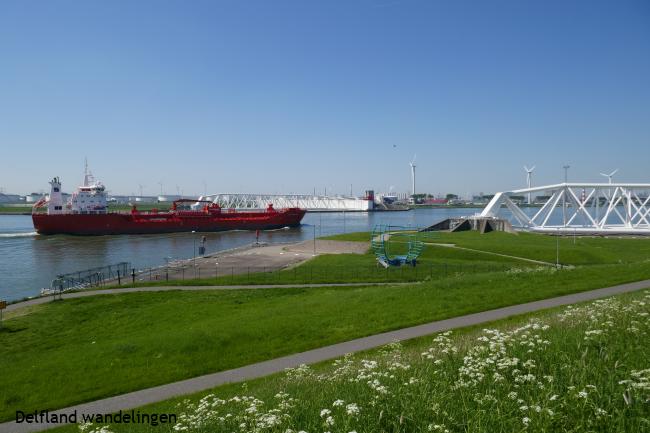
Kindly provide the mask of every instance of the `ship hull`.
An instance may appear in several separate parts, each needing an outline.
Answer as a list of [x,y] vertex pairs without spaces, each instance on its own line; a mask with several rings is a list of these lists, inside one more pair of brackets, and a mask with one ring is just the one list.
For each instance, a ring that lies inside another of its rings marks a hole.
[[306,211],[302,209],[284,209],[284,210],[260,212],[222,212],[216,213],[192,212],[146,213],[70,214],[33,214],[32,218],[35,229],[39,234],[48,235],[60,234],[85,235],[146,234],[184,232],[211,232],[233,230],[265,230],[299,226]]

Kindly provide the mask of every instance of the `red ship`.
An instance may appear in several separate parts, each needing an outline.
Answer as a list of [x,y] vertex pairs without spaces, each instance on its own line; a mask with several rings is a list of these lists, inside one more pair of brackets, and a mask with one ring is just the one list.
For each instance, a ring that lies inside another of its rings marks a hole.
[[[169,211],[138,211],[134,205],[130,212],[107,212],[105,187],[100,183],[90,182],[92,178],[87,171],[84,183],[65,205],[63,203],[60,180],[56,177],[50,182],[52,186],[49,198],[44,198],[35,204],[32,216],[34,227],[38,233],[47,235],[56,234],[91,235],[168,233],[175,232],[207,232],[231,230],[260,230],[299,226],[307,210],[297,208],[290,208],[277,210],[270,204],[266,210],[248,211],[223,210],[218,204],[202,200],[182,199],[174,201]],[[191,205],[192,209],[178,209],[181,203]],[[47,213],[39,213],[38,209],[47,206]]]

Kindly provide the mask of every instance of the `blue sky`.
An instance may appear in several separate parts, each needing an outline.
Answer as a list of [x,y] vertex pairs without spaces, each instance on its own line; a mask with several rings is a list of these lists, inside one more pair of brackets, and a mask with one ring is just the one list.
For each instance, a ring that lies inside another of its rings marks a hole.
[[7,192],[25,193],[46,188],[49,177],[60,175],[68,191],[81,181],[85,155],[96,175],[115,193],[137,192],[140,183],[147,194],[158,194],[161,182],[166,193],[202,193],[206,181],[208,192],[304,192],[329,190],[360,193],[364,189],[408,191],[410,184],[409,160],[417,153],[417,191],[464,194],[513,188],[526,183],[522,164],[537,165],[534,184],[561,181],[565,162],[571,164],[570,179],[577,181],[606,180],[597,173],[621,168],[617,181],[650,182],[650,4],[646,1],[444,1],[422,0],[271,1],[7,1],[0,2],[0,186]]

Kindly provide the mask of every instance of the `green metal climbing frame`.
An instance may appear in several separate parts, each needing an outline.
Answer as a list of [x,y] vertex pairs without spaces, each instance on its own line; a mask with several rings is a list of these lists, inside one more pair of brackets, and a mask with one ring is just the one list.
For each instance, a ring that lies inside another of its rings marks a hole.
[[[419,235],[418,231],[407,227],[390,225],[378,224],[373,229],[371,236],[371,246],[379,264],[385,267],[394,266],[399,266],[407,264],[413,266],[417,265],[417,259],[420,255],[425,245],[419,239]],[[400,249],[400,246],[407,251],[395,251]]]

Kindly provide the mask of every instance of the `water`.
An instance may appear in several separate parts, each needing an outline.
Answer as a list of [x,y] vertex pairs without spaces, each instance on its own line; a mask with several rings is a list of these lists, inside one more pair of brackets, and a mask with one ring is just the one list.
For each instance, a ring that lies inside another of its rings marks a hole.
[[[44,236],[35,234],[30,215],[0,215],[0,299],[11,300],[37,295],[42,287],[49,287],[52,279],[58,274],[78,271],[90,268],[127,261],[137,268],[145,268],[163,265],[167,260],[192,258],[202,236],[207,236],[207,251],[212,252],[250,245],[255,239],[255,232],[239,231],[198,234],[185,233],[148,235],[123,235],[84,237],[64,235]],[[369,231],[377,223],[417,227],[425,227],[448,217],[470,215],[480,211],[480,209],[436,208],[401,212],[341,213],[308,213],[304,218],[301,227],[296,228],[261,232],[259,241],[271,243],[295,242],[313,238],[315,226],[317,237],[346,232]]]

